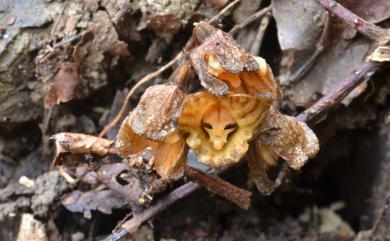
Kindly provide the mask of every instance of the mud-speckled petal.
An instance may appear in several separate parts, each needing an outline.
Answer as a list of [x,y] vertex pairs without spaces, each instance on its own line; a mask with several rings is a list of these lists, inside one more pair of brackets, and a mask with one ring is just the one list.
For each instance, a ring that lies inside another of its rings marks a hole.
[[269,146],[274,151],[281,157],[286,160],[291,168],[298,170],[305,165],[309,158],[313,158],[319,151],[319,142],[314,132],[308,127],[306,123],[300,122],[293,117],[284,115],[271,107],[267,117],[267,118],[262,128],[264,131],[258,136],[258,140],[262,143]]

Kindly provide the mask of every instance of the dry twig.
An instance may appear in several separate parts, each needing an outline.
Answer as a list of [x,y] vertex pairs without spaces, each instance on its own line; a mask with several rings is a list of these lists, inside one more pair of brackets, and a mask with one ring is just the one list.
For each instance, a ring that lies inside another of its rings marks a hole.
[[338,3],[334,0],[317,0],[323,7],[333,14],[341,18],[345,22],[354,27],[361,33],[369,38],[373,40],[379,40],[387,34],[386,30],[366,21],[362,18],[356,15]]
[[318,120],[320,116],[326,113],[340,102],[353,90],[361,83],[366,79],[372,76],[380,67],[383,63],[370,61],[368,62],[364,62],[344,80],[340,82],[334,89],[320,99],[310,107],[303,112],[297,116],[297,120],[305,122],[314,121]]
[[263,17],[261,21],[256,35],[252,45],[250,49],[250,53],[253,55],[258,55],[261,47],[262,45],[264,35],[267,28],[268,27],[271,16],[271,15],[268,11],[267,14]]
[[218,195],[223,197],[241,207],[242,208],[247,209],[250,205],[250,198],[252,194],[248,191],[237,187],[227,182],[215,175],[210,174],[189,166],[185,166],[185,175],[192,181],[197,183],[206,188],[210,191]]
[[236,34],[239,30],[245,27],[263,16],[268,13],[271,9],[271,7],[269,6],[267,7],[262,9],[256,12],[250,16],[244,21],[241,23],[235,25],[229,32],[232,35]]

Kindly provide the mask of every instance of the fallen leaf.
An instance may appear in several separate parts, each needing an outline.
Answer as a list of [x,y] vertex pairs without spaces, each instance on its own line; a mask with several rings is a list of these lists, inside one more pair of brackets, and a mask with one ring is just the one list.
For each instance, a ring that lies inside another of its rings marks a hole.
[[168,40],[167,42],[170,42],[174,34],[175,34],[181,29],[182,25],[181,21],[176,17],[173,15],[167,14],[169,15],[157,15],[157,14],[149,17],[149,19],[147,23],[147,28],[151,29],[160,37],[164,38]]
[[51,88],[47,94],[44,101],[44,107],[48,109],[59,103],[63,103],[68,102],[72,100],[77,97],[77,87],[79,83],[78,65],[75,63],[67,62],[62,63],[58,72],[55,76],[53,84]]
[[111,214],[113,209],[121,208],[126,207],[127,201],[118,195],[117,195],[111,190],[105,190],[97,191],[93,190],[85,192],[80,192],[82,191],[75,190],[65,197],[62,201],[62,205],[70,211],[73,212],[78,212],[83,213],[85,218],[91,218],[92,214],[91,213],[92,210],[96,210],[101,212],[105,214]]
[[143,181],[141,177],[135,174],[135,172],[131,172],[129,166],[124,163],[116,163],[114,164],[102,165],[99,169],[97,173],[98,180],[104,184],[110,189],[127,201],[131,206],[136,207],[140,205],[144,205],[152,200],[145,197],[152,194],[147,192],[147,184]]
[[288,50],[300,50],[311,49],[315,46],[317,42],[326,20],[327,12],[314,0],[308,0],[304,1],[296,0],[275,0],[271,3],[273,15],[277,25],[277,31],[279,43],[283,51]]
[[67,153],[74,154],[91,154],[103,157],[110,153],[114,153],[114,141],[102,138],[84,134],[76,133],[69,133],[66,132],[62,133],[58,133],[50,137],[55,140],[56,146],[56,155],[55,159],[54,164],[59,164],[62,155]]
[[288,95],[295,105],[306,107],[308,107],[319,98],[316,94],[321,95],[319,96],[329,93],[340,81],[344,79],[357,68],[358,65],[363,62],[369,49],[369,43],[365,40],[357,40],[352,43],[350,41],[337,39],[331,45],[324,53],[320,55],[315,64],[301,79],[291,85],[289,89],[286,91],[286,95]]

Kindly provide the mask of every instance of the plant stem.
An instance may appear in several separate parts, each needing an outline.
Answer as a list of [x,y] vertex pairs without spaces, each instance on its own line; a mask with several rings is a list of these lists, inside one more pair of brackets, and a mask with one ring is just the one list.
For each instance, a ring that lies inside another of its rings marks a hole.
[[354,27],[361,33],[367,37],[374,40],[378,40],[387,34],[385,29],[379,27],[374,24],[368,22],[362,18],[353,13],[349,10],[334,0],[317,0],[317,2],[330,12],[340,18],[345,22]]

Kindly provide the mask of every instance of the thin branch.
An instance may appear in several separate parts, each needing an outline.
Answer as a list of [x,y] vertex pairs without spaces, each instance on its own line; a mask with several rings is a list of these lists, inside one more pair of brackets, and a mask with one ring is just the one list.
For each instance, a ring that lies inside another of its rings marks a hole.
[[191,180],[197,183],[206,188],[210,191],[216,194],[225,198],[233,203],[234,203],[242,208],[247,209],[250,205],[250,198],[252,193],[246,190],[237,187],[227,182],[215,175],[207,173],[195,168],[186,165],[185,170],[185,176]]
[[341,101],[354,89],[367,78],[373,75],[380,67],[383,63],[370,61],[368,62],[364,62],[358,66],[358,68],[349,75],[346,79],[342,81],[331,91],[320,99],[314,104],[309,108],[302,113],[297,116],[297,119],[300,121],[306,122],[318,120],[321,115],[325,114],[336,105]]
[[[179,187],[171,192],[166,196],[158,201],[157,203],[144,211],[140,213],[133,215],[132,219],[131,219],[123,224],[120,229],[113,233],[113,238],[115,235],[117,239],[112,240],[118,240],[124,236],[118,237],[117,233],[134,233],[138,228],[141,224],[148,220],[149,220],[159,213],[166,209],[173,204],[178,201],[192,193],[200,188],[200,185],[193,182],[189,182]],[[126,230],[126,232],[120,231],[122,230]]]
[[232,35],[236,34],[238,31],[239,30],[245,27],[263,16],[271,10],[271,7],[269,6],[267,7],[262,9],[256,12],[250,16],[241,23],[235,25],[229,32]]
[[233,7],[239,2],[240,2],[240,0],[236,0],[232,2],[225,7],[216,15],[207,22],[212,23],[215,21],[221,16],[224,14]]
[[267,12],[268,14],[265,15],[262,19],[258,28],[258,30],[252,45],[250,49],[250,53],[257,56],[259,54],[262,44],[265,32],[269,24],[270,18],[271,18],[271,14]]
[[374,40],[378,40],[386,35],[386,30],[377,26],[374,24],[368,22],[362,18],[356,15],[346,8],[338,3],[334,0],[317,0],[323,7],[350,25],[354,27],[361,33],[369,38]]
[[295,72],[290,75],[284,84],[284,85],[288,85],[297,81],[301,78],[309,71],[316,61],[318,57],[323,51],[325,49],[326,41],[328,37],[330,25],[330,18],[328,14],[326,17],[325,24],[322,31],[320,38],[315,47],[315,51]]

